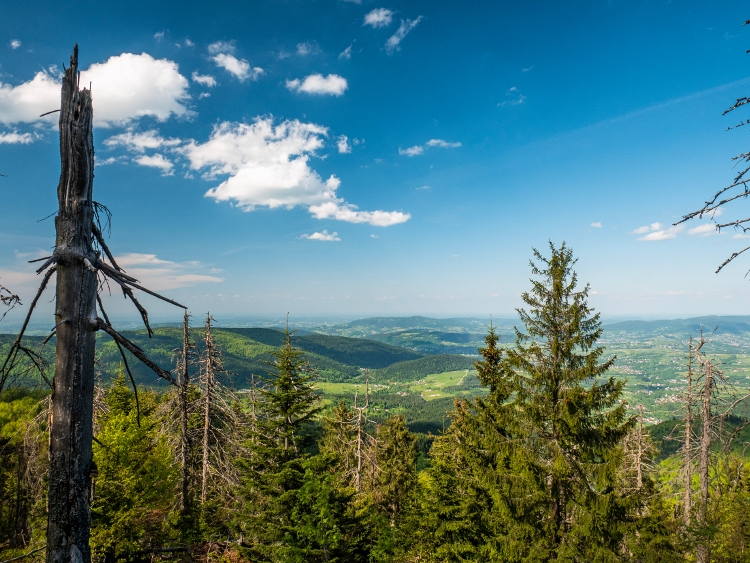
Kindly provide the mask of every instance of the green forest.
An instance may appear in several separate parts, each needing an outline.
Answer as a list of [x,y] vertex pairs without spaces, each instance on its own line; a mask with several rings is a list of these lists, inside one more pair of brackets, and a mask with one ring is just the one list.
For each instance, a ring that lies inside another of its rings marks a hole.
[[[131,334],[132,343],[149,342],[149,355],[156,363],[175,364],[172,384],[157,385],[132,354],[121,353],[116,342],[104,337],[97,344],[98,379],[93,391],[94,442],[90,473],[91,559],[98,562],[209,561],[232,563],[290,562],[595,562],[750,561],[750,428],[744,414],[747,398],[706,351],[700,330],[685,351],[687,370],[675,416],[656,425],[647,426],[642,405],[627,403],[627,381],[615,374],[615,359],[602,343],[602,319],[588,304],[589,286],[578,282],[572,250],[564,244],[533,254],[531,287],[523,294],[517,330],[501,335],[491,323],[475,356],[423,354],[374,340],[263,329],[215,329],[209,315],[202,329],[176,328]],[[44,387],[31,385],[34,369],[53,361],[50,350],[17,362],[20,376],[0,394],[0,560],[43,558],[47,529],[50,394]],[[422,395],[398,390],[442,371],[459,374],[446,382],[456,398],[426,395],[438,382],[425,381]],[[13,338],[4,338],[4,355],[13,353]],[[320,392],[345,382],[346,392]],[[41,337],[26,337],[29,347],[42,345]]]

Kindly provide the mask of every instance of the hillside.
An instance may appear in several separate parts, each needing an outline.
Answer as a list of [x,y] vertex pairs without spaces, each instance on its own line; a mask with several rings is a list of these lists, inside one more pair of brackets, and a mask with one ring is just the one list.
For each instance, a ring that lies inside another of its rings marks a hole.
[[413,381],[421,379],[427,375],[467,369],[473,369],[476,358],[458,355],[451,355],[441,354],[408,361],[395,363],[385,368],[373,371],[374,381]]

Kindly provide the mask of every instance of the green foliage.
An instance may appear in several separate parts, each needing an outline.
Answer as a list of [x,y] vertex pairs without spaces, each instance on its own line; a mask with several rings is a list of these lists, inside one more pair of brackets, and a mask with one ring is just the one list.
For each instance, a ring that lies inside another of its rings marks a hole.
[[92,553],[96,557],[111,556],[120,557],[130,555],[153,545],[161,545],[169,536],[169,520],[173,512],[177,472],[164,436],[159,433],[160,424],[153,412],[159,397],[152,392],[140,391],[141,425],[137,424],[134,396],[121,372],[104,394],[104,411],[98,414],[96,422],[99,428],[93,448],[97,474],[93,486],[91,544]]
[[375,370],[372,374],[375,381],[413,381],[421,379],[427,375],[465,369],[472,369],[475,358],[459,355],[440,354],[413,360],[395,363],[385,368]]

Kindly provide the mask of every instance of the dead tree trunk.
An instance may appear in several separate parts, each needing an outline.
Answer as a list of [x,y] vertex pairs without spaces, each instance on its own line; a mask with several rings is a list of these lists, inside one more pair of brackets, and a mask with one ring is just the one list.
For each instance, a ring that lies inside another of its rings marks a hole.
[[59,126],[60,133],[61,175],[58,190],[59,211],[55,220],[56,238],[57,287],[55,316],[56,326],[56,359],[52,401],[52,422],[50,430],[50,461],[48,499],[47,563],[86,563],[90,561],[89,540],[90,518],[89,502],[90,498],[93,429],[92,424],[94,377],[95,336],[98,328],[96,311],[97,275],[94,266],[98,259],[93,247],[94,210],[92,196],[94,160],[92,125],[92,100],[90,90],[78,90],[78,63],[76,46],[63,80]]
[[189,451],[190,447],[188,431],[188,394],[190,382],[189,371],[191,348],[189,333],[189,316],[186,310],[184,315],[183,336],[183,341],[181,375],[179,394],[180,416],[181,456],[181,478],[180,515],[186,515],[190,508],[189,487]]
[[213,349],[213,343],[211,333],[211,319],[210,314],[206,317],[205,334],[205,347],[204,380],[204,416],[202,466],[201,497],[202,504],[206,501],[209,469],[210,452],[211,410],[212,393],[214,385],[215,373],[213,362],[215,353]]
[[[704,377],[702,397],[702,433],[700,447],[700,465],[699,469],[700,485],[700,504],[698,508],[697,523],[701,530],[705,530],[707,519],[707,508],[709,493],[709,460],[711,441],[711,427],[712,421],[711,404],[714,388],[714,367],[708,359],[703,362],[704,371]],[[702,534],[697,547],[697,563],[708,563],[710,559],[710,544],[706,535]]]
[[641,403],[638,407],[639,411],[638,434],[636,457],[636,486],[639,493],[641,492],[643,485],[643,473],[642,466],[643,468],[644,445],[643,422],[643,406]]
[[685,433],[683,451],[683,460],[685,476],[685,485],[683,515],[683,521],[686,529],[689,529],[691,523],[692,505],[692,445],[691,441],[692,435],[692,385],[693,375],[692,371],[693,359],[693,341],[691,336],[689,345],[688,366],[686,386],[685,409]]

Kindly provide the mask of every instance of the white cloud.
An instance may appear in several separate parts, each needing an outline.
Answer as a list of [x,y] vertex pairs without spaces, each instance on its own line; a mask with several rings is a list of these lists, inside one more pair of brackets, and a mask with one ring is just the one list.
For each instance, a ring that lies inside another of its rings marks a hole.
[[429,147],[453,148],[460,147],[462,143],[458,142],[448,142],[444,140],[440,139],[431,139],[425,144]]
[[13,39],[10,43],[10,47],[14,50],[19,48],[21,45],[21,41],[17,39]]
[[196,70],[192,74],[192,80],[197,83],[204,86],[211,88],[217,86],[217,81],[213,76],[209,75],[200,75]]
[[221,53],[233,54],[236,50],[235,46],[234,41],[227,42],[223,41],[218,41],[209,45],[207,49],[208,49],[209,54],[214,55]]
[[526,96],[517,92],[519,91],[515,85],[507,90],[506,96],[511,96],[511,98],[497,104],[498,107],[511,106],[523,104],[526,100]]
[[220,175],[229,175],[227,179],[208,191],[205,195],[219,201],[229,201],[248,212],[262,205],[271,208],[306,206],[313,216],[320,219],[331,218],[356,223],[368,223],[378,226],[386,226],[407,221],[411,215],[399,212],[361,211],[336,195],[340,180],[333,175],[324,181],[317,172],[310,168],[309,161],[324,144],[327,129],[321,126],[297,121],[284,121],[275,126],[272,118],[258,118],[251,124],[223,122],[215,127],[209,140],[202,144],[192,141],[180,150],[188,159],[193,170],[208,169],[203,178],[210,179]]
[[104,141],[105,146],[112,148],[123,146],[129,151],[138,152],[143,152],[147,149],[156,149],[164,147],[173,147],[182,143],[181,140],[172,138],[166,139],[161,137],[157,130],[150,130],[143,132],[136,132],[131,129],[121,134],[110,137]]
[[187,37],[184,41],[185,46],[189,47],[193,47],[195,45],[193,41],[192,41],[188,38]]
[[[105,62],[92,65],[89,69],[81,72],[80,85],[92,86],[95,101],[94,124],[99,127],[121,125],[143,116],[151,116],[163,121],[174,115],[180,116],[188,113],[184,103],[189,97],[187,92],[188,84],[187,79],[181,75],[177,63],[164,59],[158,60],[145,53],[139,55],[125,53],[110,58]],[[40,71],[29,81],[16,86],[0,83],[0,122],[6,124],[40,122],[56,123],[58,115],[52,114],[41,118],[41,114],[59,108],[60,100],[60,80],[50,71]]]
[[597,228],[602,228],[603,226],[601,221],[597,222],[594,222],[590,224],[590,227]]
[[242,82],[248,80],[255,81],[265,72],[261,67],[251,67],[247,60],[241,59],[237,59],[234,55],[223,53],[219,53],[211,58],[217,65],[236,77]]
[[352,45],[349,45],[344,51],[339,54],[338,58],[341,60],[349,60],[351,59],[352,51]]
[[337,139],[337,148],[339,153],[343,154],[347,154],[352,152],[352,148],[346,135],[340,135]]
[[318,53],[320,49],[315,43],[305,42],[297,44],[297,54],[301,56],[305,56],[313,54]]
[[311,74],[301,81],[299,79],[287,80],[286,85],[288,89],[292,91],[320,95],[328,95],[341,96],[347,90],[348,86],[347,80],[339,75],[331,74],[325,77],[320,74]]
[[737,233],[732,236],[732,239],[745,239],[750,238],[750,234],[744,233]]
[[160,40],[164,38],[165,34],[165,32],[163,31],[161,31],[154,34],[154,38],[160,41]]
[[118,264],[126,270],[128,274],[136,278],[145,286],[152,290],[157,291],[193,286],[202,283],[220,283],[225,279],[209,274],[217,273],[213,271],[206,273],[195,273],[208,270],[205,266],[197,262],[178,263],[160,259],[155,254],[144,254],[131,253],[114,257]]
[[315,232],[311,234],[303,234],[300,238],[309,240],[324,241],[338,241],[342,240],[338,236],[338,232],[334,232],[329,234],[327,230],[323,230],[322,232]]
[[678,233],[684,229],[684,225],[678,225],[663,229],[656,230],[646,235],[637,239],[640,241],[659,241],[672,239],[676,237]]
[[394,12],[385,8],[378,8],[372,10],[364,16],[364,21],[363,25],[369,25],[375,28],[385,27],[391,24],[392,22]]
[[420,191],[430,191],[431,189],[429,185],[425,185],[420,187],[415,188],[415,190]]
[[29,133],[20,133],[13,131],[14,132],[0,133],[0,144],[28,144],[34,142],[34,137]]
[[407,34],[419,24],[422,19],[421,15],[414,20],[402,20],[400,25],[395,34],[388,39],[385,45],[386,51],[390,54],[396,51],[400,50],[400,44]]
[[659,222],[655,222],[650,225],[642,226],[632,231],[631,234],[641,234],[646,233],[650,231],[657,231],[662,229],[663,225]]
[[418,146],[414,146],[404,149],[399,149],[399,154],[408,156],[413,157],[424,153],[424,147],[420,145],[416,145]]
[[426,148],[432,147],[447,148],[456,148],[461,146],[461,142],[448,142],[442,139],[431,139],[423,145],[418,145],[406,148],[407,149],[399,149],[399,154],[411,157],[422,155]]
[[143,155],[133,160],[138,164],[144,166],[156,168],[160,170],[162,176],[170,176],[174,174],[173,170],[174,164],[161,154],[158,153],[150,156]]
[[706,223],[690,229],[687,232],[688,235],[699,235],[703,237],[711,236],[720,234],[716,228],[716,224],[712,223]]
[[111,157],[104,159],[100,159],[99,157],[95,157],[95,166],[99,166],[110,165],[115,163],[119,161],[117,157]]
[[530,67],[524,68],[523,67],[522,72],[526,73],[527,72],[531,71],[535,66],[536,65],[531,65]]

